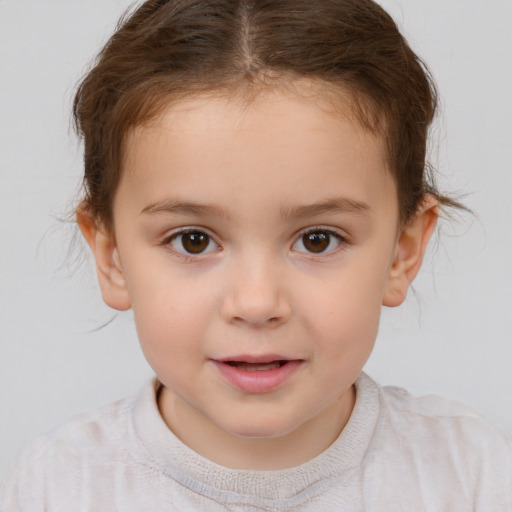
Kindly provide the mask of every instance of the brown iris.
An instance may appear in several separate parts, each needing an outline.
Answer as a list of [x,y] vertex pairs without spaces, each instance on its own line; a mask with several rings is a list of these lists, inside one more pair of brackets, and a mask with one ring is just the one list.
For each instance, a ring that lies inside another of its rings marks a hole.
[[194,254],[198,254],[204,252],[208,246],[210,240],[208,235],[204,233],[200,232],[190,232],[181,234],[181,241],[184,249],[189,253]]
[[320,253],[325,251],[328,247],[330,243],[330,234],[322,231],[313,232],[303,235],[302,240],[304,246],[309,252],[316,253]]

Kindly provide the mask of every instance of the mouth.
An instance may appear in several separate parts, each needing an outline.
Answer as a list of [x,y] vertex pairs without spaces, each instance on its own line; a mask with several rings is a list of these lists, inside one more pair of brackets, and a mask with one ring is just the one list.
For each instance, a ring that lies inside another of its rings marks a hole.
[[242,361],[223,361],[230,366],[240,370],[247,371],[262,371],[273,370],[281,367],[290,362],[287,360],[279,360],[266,363],[254,363]]
[[276,355],[269,355],[267,356],[240,356],[218,360],[213,360],[221,375],[233,386],[239,390],[248,393],[265,393],[270,392],[279,388],[289,380],[303,364],[305,360],[297,359],[289,359]]

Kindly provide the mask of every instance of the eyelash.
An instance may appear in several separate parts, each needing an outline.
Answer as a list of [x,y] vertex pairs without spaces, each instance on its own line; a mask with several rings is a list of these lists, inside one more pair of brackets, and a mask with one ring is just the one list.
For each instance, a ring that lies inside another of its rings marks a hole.
[[[348,239],[340,234],[338,231],[330,227],[322,226],[314,226],[303,230],[300,232],[292,246],[293,247],[300,242],[304,245],[304,237],[307,235],[322,233],[334,238],[338,243],[337,247],[326,252],[325,250],[317,252],[311,251],[299,251],[306,254],[310,257],[326,257],[337,254],[342,247],[348,245],[349,243]],[[331,244],[332,240],[329,240],[329,245]]]
[[[202,251],[195,253],[187,251],[183,246],[183,240],[181,244],[184,251],[179,250],[172,246],[172,243],[180,237],[187,234],[200,234],[207,237],[207,248],[212,242],[219,248],[221,247],[209,233],[204,228],[192,227],[181,228],[166,237],[161,241],[161,245],[167,247],[174,255],[179,257],[186,262],[197,260],[197,258],[216,251],[215,249],[206,251]],[[349,244],[348,240],[333,228],[322,226],[313,226],[303,230],[299,233],[292,245],[292,249],[301,242],[304,247],[304,236],[323,233],[329,237],[327,249],[331,245],[333,237],[337,242],[338,246],[328,251],[322,250],[317,252],[306,250],[296,251],[312,257],[326,257],[337,253],[340,249],[340,247]]]
[[[208,232],[203,228],[195,227],[185,227],[179,229],[163,239],[161,243],[162,246],[166,246],[174,255],[181,258],[186,262],[194,261],[199,257],[216,251],[214,250],[210,250],[206,252],[202,251],[195,254],[191,252],[183,252],[173,247],[171,243],[180,238],[180,236],[197,233],[198,234],[205,235],[208,239],[208,245],[213,242],[218,248],[220,246]],[[183,240],[181,244],[183,248]]]

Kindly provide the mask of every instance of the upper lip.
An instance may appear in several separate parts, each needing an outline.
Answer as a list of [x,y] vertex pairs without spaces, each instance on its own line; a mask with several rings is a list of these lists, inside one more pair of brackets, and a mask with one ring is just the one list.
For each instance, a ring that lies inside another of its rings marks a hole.
[[276,354],[254,355],[246,355],[238,355],[220,358],[215,360],[222,363],[233,362],[261,364],[265,364],[270,363],[277,361],[291,361],[296,359],[291,358]]

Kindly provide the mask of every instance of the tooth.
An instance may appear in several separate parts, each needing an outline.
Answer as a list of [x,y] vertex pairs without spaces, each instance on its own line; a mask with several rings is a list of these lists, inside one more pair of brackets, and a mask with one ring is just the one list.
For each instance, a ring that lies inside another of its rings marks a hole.
[[275,361],[276,362],[257,364],[259,363],[232,362],[232,365],[239,369],[247,371],[258,371],[271,370],[277,368],[281,366],[279,362]]

